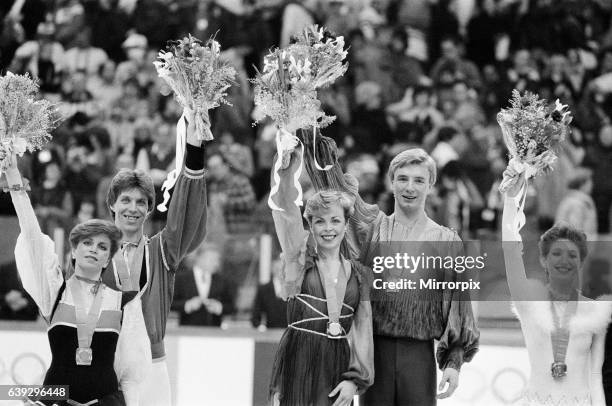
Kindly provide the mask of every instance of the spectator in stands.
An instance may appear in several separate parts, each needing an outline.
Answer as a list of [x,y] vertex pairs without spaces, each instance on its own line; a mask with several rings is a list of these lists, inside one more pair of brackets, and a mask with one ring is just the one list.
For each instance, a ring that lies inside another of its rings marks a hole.
[[252,215],[256,205],[255,194],[248,178],[243,172],[244,168],[239,156],[228,150],[219,150],[219,152],[209,157],[207,164],[210,175],[210,179],[207,185],[210,196],[216,195],[221,203],[226,221],[227,231],[231,234],[244,232],[251,229]]
[[137,79],[139,86],[143,89],[149,85],[149,76],[146,74],[149,69],[148,62],[146,58],[148,46],[147,38],[140,34],[133,32],[128,35],[127,39],[123,42],[122,47],[128,59],[124,61],[117,66],[116,79],[119,83],[124,83],[129,79]]
[[55,228],[62,228],[68,231],[71,227],[73,212],[73,200],[68,186],[63,178],[62,169],[57,161],[52,160],[43,167],[44,175],[42,182],[33,186],[32,195],[33,206],[39,221],[42,230],[44,234],[53,235]]
[[103,119],[109,119],[113,103],[121,97],[121,88],[116,80],[116,65],[112,60],[108,60],[100,69],[100,71],[94,76],[89,78],[88,85],[88,89],[96,102],[100,107]]
[[452,87],[452,96],[456,106],[456,110],[453,118],[460,130],[467,134],[469,134],[476,125],[483,124],[485,118],[479,103],[478,96],[475,89],[469,87],[465,81],[456,81]]
[[315,23],[319,0],[299,0],[294,2],[289,2],[284,8],[282,15],[280,42],[280,47],[285,47],[290,44],[291,37],[299,33],[305,28]]
[[568,192],[559,205],[555,218],[555,224],[562,221],[580,229],[587,235],[587,239],[591,241],[596,240],[597,236],[597,212],[591,194],[593,188],[592,171],[588,168],[576,168],[568,182]]
[[[175,126],[162,120],[152,132],[152,143],[140,149],[137,155],[136,164],[135,168],[143,171],[151,176],[155,190],[155,200],[159,202],[163,201],[163,193],[161,188],[169,172],[175,168],[175,144],[176,146]],[[155,210],[149,218],[152,228],[151,235],[162,229],[166,222],[167,216],[167,212],[162,212]]]
[[76,211],[76,225],[92,219],[96,218],[96,206],[92,200],[83,200],[80,205],[80,206]]
[[236,69],[237,74],[235,78],[237,85],[229,88],[227,99],[232,105],[223,105],[214,110],[214,121],[212,131],[216,134],[230,133],[237,142],[252,147],[254,140],[254,133],[251,118],[251,112],[253,105],[253,96],[249,84],[243,55],[245,51],[238,48],[233,48],[223,52],[222,57],[225,60]]
[[59,91],[61,78],[61,73],[64,54],[64,50],[60,43],[54,40],[55,29],[52,23],[40,23],[37,29],[37,34],[34,40],[27,41],[20,46],[16,51],[12,62],[8,70],[14,73],[28,73],[41,81],[39,82],[41,91],[54,93]]
[[513,59],[513,66],[508,69],[503,77],[503,79],[506,84],[506,92],[509,96],[513,89],[523,92],[527,90],[532,91],[536,91],[540,81],[540,74],[531,56],[531,53],[526,49],[520,49],[515,52]]
[[351,117],[350,102],[341,85],[336,84],[321,90],[318,93],[322,108],[325,113],[330,116],[335,116],[336,120],[325,129],[325,135],[333,139],[339,147],[343,148],[344,144],[344,139],[351,121]]
[[465,135],[461,133],[458,129],[448,126],[444,126],[439,129],[437,133],[437,143],[432,152],[431,151],[431,156],[436,163],[438,170],[442,170],[447,163],[453,161],[458,160],[464,150],[466,144]]
[[358,17],[354,3],[346,0],[331,0],[327,2],[323,2],[322,6],[324,7],[325,13],[325,21],[324,26],[332,32],[338,34],[347,33],[358,27]]
[[355,99],[356,109],[350,114],[353,118],[352,125],[349,131],[350,136],[347,139],[347,149],[349,153],[368,153],[374,151],[379,151],[392,144],[393,142],[392,132],[388,124],[383,106],[383,98],[381,86],[374,82],[368,81],[360,84],[355,88]]
[[121,61],[124,55],[121,45],[132,22],[130,17],[124,8],[128,2],[124,0],[100,0],[95,2],[87,1],[86,15],[87,23],[92,29],[91,43],[95,46],[104,49],[110,59],[116,62]]
[[63,69],[69,73],[73,73],[77,71],[85,71],[88,76],[92,76],[96,74],[108,59],[106,52],[100,48],[94,47],[90,43],[91,32],[91,28],[85,27],[76,35],[73,47],[69,48],[64,55],[64,65]]
[[420,85],[407,92],[403,100],[395,104],[388,106],[386,110],[391,119],[396,120],[396,137],[404,141],[411,143],[421,144],[426,136],[433,130],[441,126],[444,121],[442,114],[436,109],[432,102],[433,91],[432,87]]
[[436,211],[435,221],[448,227],[456,231],[464,239],[469,237],[468,233],[472,225],[477,223],[479,218],[480,212],[484,206],[484,201],[475,185],[467,176],[460,163],[454,160],[447,163],[440,172],[440,182],[438,186],[438,196],[440,199],[440,206]]
[[598,232],[601,234],[606,234],[610,232],[610,212],[612,201],[612,126],[608,124],[603,126],[599,131],[598,138],[592,145],[588,147],[584,165],[590,167],[593,171],[593,197],[597,211],[598,225]]
[[36,320],[38,316],[38,308],[36,304],[29,294],[23,288],[17,270],[15,261],[0,265],[0,319],[9,320]]
[[71,73],[69,77],[65,77],[65,82],[62,87],[61,97],[63,102],[60,107],[60,111],[65,117],[69,117],[79,112],[83,113],[89,116],[95,116],[99,113],[99,108],[92,94],[87,88],[88,74],[83,69],[75,72]]
[[231,284],[223,275],[223,258],[219,247],[205,242],[188,258],[187,265],[183,265],[184,269],[177,272],[174,291],[174,298],[172,304],[172,310],[180,312],[180,325],[213,326],[221,326],[223,317],[232,314],[234,310],[235,293]]
[[476,0],[474,13],[468,23],[467,30],[466,56],[481,68],[489,64],[493,64],[496,62],[495,53],[495,48],[500,37],[506,28],[503,20],[498,14],[498,6],[496,0]]
[[435,64],[432,69],[430,75],[435,84],[444,83],[451,83],[458,80],[464,81],[470,88],[480,89],[482,85],[482,81],[480,73],[476,65],[463,57],[464,49],[462,41],[456,37],[449,36],[443,39],[440,45],[442,53],[442,55]]
[[112,104],[112,116],[117,118],[121,121],[129,121],[133,122],[138,118],[143,117],[147,117],[149,108],[147,103],[144,99],[142,90],[136,78],[130,78],[123,82],[121,87],[122,91],[120,97]]
[[384,184],[380,176],[380,169],[376,158],[370,154],[362,154],[348,161],[346,168],[346,172],[354,176],[359,181],[359,189],[360,195],[365,202],[371,204],[376,204],[380,193],[384,191]]
[[66,48],[71,48],[77,40],[77,38],[80,32],[83,32],[86,26],[85,15],[85,10],[81,1],[79,0],[63,0],[58,1],[57,8],[54,14],[53,21],[57,28],[55,38]]
[[420,62],[414,57],[407,55],[408,43],[408,35],[406,30],[400,28],[393,31],[389,47],[389,63],[391,70],[391,77],[394,84],[393,90],[395,94],[392,100],[395,101],[401,98],[405,89],[410,87],[414,87],[421,83],[424,73]]
[[279,277],[282,270],[282,260],[276,259],[271,263],[272,275],[271,279],[268,283],[258,286],[252,311],[251,322],[253,327],[262,329],[269,328],[287,328],[287,302],[283,300],[282,285]]
[[124,152],[117,157],[115,164],[115,169],[112,174],[106,176],[101,179],[98,185],[96,195],[96,209],[97,217],[104,219],[110,218],[106,203],[107,192],[114,176],[118,172],[122,169],[134,169],[134,159],[131,154]]
[[533,184],[537,192],[536,197],[538,224],[541,231],[545,231],[554,225],[554,220],[559,204],[564,196],[566,196],[568,192],[567,182],[577,165],[574,152],[575,147],[568,142],[562,144],[557,152],[557,159],[554,165],[554,170],[535,178]]
[[95,195],[98,184],[103,175],[102,167],[100,162],[92,158],[93,152],[87,146],[81,145],[74,145],[67,150],[66,158],[67,164],[67,170],[65,176],[66,183],[70,186],[73,197],[73,207],[80,208],[82,201],[90,199]]

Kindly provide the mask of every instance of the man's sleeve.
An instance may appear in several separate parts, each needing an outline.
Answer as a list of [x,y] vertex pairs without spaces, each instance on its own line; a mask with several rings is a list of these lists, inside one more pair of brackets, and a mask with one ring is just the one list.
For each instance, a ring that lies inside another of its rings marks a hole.
[[[445,291],[445,306],[448,302],[448,312],[446,316],[446,322],[445,331],[440,339],[436,354],[438,365],[442,371],[447,368],[453,368],[459,371],[463,363],[471,361],[478,350],[479,346],[479,330],[472,309],[472,305],[469,291]],[[450,250],[455,258],[464,254],[463,243],[455,231],[452,231],[453,235],[450,242]],[[456,270],[450,269],[451,279],[455,281],[464,281],[467,272],[456,272]]]
[[205,172],[204,165],[204,149],[187,144],[186,151],[185,166],[175,185],[169,207],[166,225],[160,234],[161,251],[164,267],[169,271],[174,271],[183,258],[201,244],[206,234],[206,188],[204,176]]

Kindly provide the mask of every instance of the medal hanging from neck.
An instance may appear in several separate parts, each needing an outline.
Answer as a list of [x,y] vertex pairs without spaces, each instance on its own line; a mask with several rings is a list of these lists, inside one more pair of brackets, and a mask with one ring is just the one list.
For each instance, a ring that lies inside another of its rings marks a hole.
[[93,353],[91,347],[91,343],[94,331],[98,321],[99,317],[103,294],[104,289],[104,285],[100,285],[96,291],[91,305],[89,311],[86,310],[86,302],[79,283],[73,279],[70,288],[75,309],[75,315],[77,328],[78,344],[75,356],[76,365],[85,366],[91,366],[93,359]]
[[[125,247],[117,251],[113,259],[113,265],[116,271],[122,291],[139,291],[139,282],[145,248],[145,237],[142,236],[133,253],[130,261],[127,248]],[[134,243],[128,243],[128,245],[135,245]]]
[[567,374],[567,366],[565,362],[566,354],[570,338],[569,323],[570,318],[575,312],[577,305],[577,300],[572,300],[568,301],[566,308],[561,316],[557,314],[553,301],[550,300],[553,319],[553,329],[551,333],[551,342],[553,354],[553,362],[551,365],[551,374],[554,379],[560,379]]
[[344,260],[340,259],[340,267],[336,281],[326,272],[322,272],[319,268],[319,273],[322,277],[325,287],[325,293],[329,320],[326,332],[329,338],[341,338],[344,331],[340,323],[341,310],[347,283],[346,274],[344,271]]

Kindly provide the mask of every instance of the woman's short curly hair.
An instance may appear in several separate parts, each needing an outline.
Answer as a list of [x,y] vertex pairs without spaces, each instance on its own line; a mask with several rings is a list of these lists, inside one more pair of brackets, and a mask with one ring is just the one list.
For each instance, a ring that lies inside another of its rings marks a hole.
[[319,191],[307,200],[303,216],[311,226],[312,218],[323,210],[327,210],[334,204],[338,204],[343,210],[345,220],[348,221],[354,212],[354,198],[347,193],[339,191],[326,190],[328,191]]
[[563,239],[573,242],[578,248],[581,261],[585,259],[588,253],[587,242],[587,238],[585,233],[569,224],[570,223],[561,222],[556,224],[541,236],[538,245],[540,254],[542,257],[546,257],[550,251],[552,244],[557,241]]
[[76,225],[71,231],[69,237],[69,241],[72,249],[75,249],[80,242],[85,239],[97,235],[106,235],[109,239],[111,244],[110,249],[110,257],[113,257],[117,251],[121,240],[122,234],[118,227],[113,223],[109,221],[96,219],[92,219]]

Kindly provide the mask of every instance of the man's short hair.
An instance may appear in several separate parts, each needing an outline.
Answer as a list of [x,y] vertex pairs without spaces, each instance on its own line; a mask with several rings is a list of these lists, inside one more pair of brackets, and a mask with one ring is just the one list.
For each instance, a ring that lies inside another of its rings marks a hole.
[[121,193],[127,190],[136,189],[140,190],[147,198],[147,205],[149,214],[155,208],[155,191],[152,178],[142,170],[121,169],[113,178],[109,187],[106,202],[109,211],[113,216],[113,211],[110,207],[114,204]]
[[436,164],[432,157],[424,150],[420,148],[413,148],[404,151],[395,156],[389,165],[388,174],[389,180],[393,182],[395,173],[398,169],[410,165],[425,165],[429,174],[429,180],[430,186],[435,185],[437,173]]

